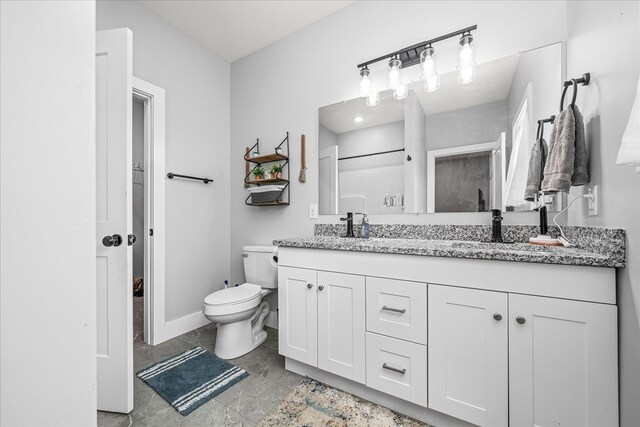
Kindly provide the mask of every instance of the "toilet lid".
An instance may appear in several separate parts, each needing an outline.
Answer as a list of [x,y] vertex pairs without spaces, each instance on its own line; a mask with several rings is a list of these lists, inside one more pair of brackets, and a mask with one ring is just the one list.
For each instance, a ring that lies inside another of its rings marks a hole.
[[222,305],[229,305],[242,303],[251,300],[260,296],[261,292],[261,287],[254,284],[246,283],[236,287],[232,287],[214,292],[205,298],[204,303],[211,306]]

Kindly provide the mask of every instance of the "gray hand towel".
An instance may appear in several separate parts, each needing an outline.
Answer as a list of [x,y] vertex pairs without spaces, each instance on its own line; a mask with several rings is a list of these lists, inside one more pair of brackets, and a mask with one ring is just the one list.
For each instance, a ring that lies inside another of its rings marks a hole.
[[589,181],[589,177],[587,168],[588,160],[588,156],[586,144],[585,132],[583,115],[579,110],[577,105],[573,105],[573,112],[575,120],[575,130],[576,134],[575,145],[575,153],[574,170],[571,179],[573,186],[579,186],[587,184]]
[[541,187],[541,183],[543,178],[548,149],[546,141],[542,138],[535,142],[532,148],[529,162],[529,166],[524,198],[527,201],[535,201]]
[[571,185],[571,178],[574,172],[575,152],[575,140],[576,136],[575,127],[575,120],[572,108],[568,106],[556,117],[554,126],[549,154],[544,170],[544,178],[541,187],[541,191],[549,193],[564,192],[569,192]]

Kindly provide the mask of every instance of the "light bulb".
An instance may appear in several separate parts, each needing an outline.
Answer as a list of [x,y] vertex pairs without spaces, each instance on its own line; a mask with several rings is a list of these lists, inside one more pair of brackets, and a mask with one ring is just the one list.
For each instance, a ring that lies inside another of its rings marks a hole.
[[461,48],[459,54],[459,59],[457,68],[458,74],[458,84],[467,84],[473,82],[476,78],[476,62],[475,53],[470,45],[473,40],[471,33],[464,33],[460,40]]
[[422,77],[424,81],[424,90],[428,92],[432,92],[438,90],[440,86],[440,77],[435,69],[435,61],[433,57],[434,52],[434,48],[429,45],[420,53],[420,58],[422,65],[423,73]]
[[440,87],[440,76],[436,74],[436,75],[431,77],[425,78],[424,85],[424,90],[428,92],[433,92],[439,89]]
[[377,106],[379,103],[379,93],[376,91],[370,91],[366,98],[366,105],[369,106]]
[[408,89],[406,84],[401,84],[394,89],[393,98],[397,100],[400,100],[406,98],[408,93]]
[[368,95],[370,91],[371,83],[370,79],[369,78],[369,71],[367,67],[366,66],[361,69],[360,73],[361,77],[361,80],[359,84],[359,92],[360,96],[364,97]]
[[389,61],[390,70],[389,73],[389,83],[392,88],[394,88],[401,85],[400,74],[400,70],[402,66],[402,62],[396,58],[394,58]]

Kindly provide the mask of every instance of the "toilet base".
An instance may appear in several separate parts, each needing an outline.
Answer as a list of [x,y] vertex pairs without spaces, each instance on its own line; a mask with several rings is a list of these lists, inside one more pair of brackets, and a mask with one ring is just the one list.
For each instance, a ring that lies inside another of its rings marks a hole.
[[217,334],[214,351],[217,356],[223,359],[233,359],[248,353],[256,348],[264,342],[267,338],[267,332],[263,330],[264,320],[269,309],[268,303],[264,300],[258,308],[255,314],[250,318],[245,320],[224,324],[218,322],[217,329]]

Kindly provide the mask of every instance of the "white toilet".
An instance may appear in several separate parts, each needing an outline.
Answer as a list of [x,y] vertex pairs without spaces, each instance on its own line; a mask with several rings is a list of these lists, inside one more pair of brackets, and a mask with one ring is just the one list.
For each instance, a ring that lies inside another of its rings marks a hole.
[[271,293],[277,286],[277,246],[243,246],[244,269],[247,282],[239,286],[216,291],[205,298],[203,312],[208,319],[217,323],[218,329],[214,353],[224,359],[232,359],[243,355],[251,351],[266,340],[268,334],[262,329],[270,308],[267,301],[262,301],[263,297]]

